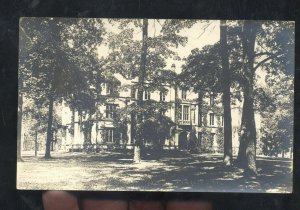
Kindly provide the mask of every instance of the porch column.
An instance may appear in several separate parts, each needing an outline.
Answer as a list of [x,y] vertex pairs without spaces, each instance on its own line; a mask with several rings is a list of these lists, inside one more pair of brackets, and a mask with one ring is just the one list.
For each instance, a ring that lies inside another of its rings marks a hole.
[[128,137],[127,145],[131,145],[132,143],[131,128],[131,124],[129,121],[127,124],[127,139]]
[[174,140],[174,146],[178,148],[179,138],[179,132],[177,131],[175,131]]

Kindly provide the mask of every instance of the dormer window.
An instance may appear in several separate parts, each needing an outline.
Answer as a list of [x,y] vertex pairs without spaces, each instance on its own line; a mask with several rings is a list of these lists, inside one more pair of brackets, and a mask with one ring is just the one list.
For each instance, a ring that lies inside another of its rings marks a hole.
[[136,88],[135,87],[131,87],[131,98],[135,99],[136,97]]
[[150,100],[150,92],[146,90],[145,89],[143,96],[144,96],[144,100]]
[[215,117],[214,113],[210,113],[209,116],[209,118],[210,126],[214,126],[215,122]]
[[109,83],[107,83],[106,86],[106,94],[109,95],[110,95],[114,93],[114,89],[113,84]]
[[160,93],[160,101],[165,101],[166,97],[164,92],[162,90]]
[[113,119],[115,117],[115,113],[117,106],[116,104],[107,104],[106,107],[106,118]]

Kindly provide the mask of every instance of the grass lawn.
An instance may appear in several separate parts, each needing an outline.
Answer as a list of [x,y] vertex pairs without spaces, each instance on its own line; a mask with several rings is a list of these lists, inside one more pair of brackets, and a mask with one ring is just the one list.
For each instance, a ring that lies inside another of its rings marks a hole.
[[158,159],[152,156],[146,158],[140,163],[136,164],[131,161],[132,154],[127,154],[115,152],[102,152],[98,154],[72,153],[53,153],[51,160],[44,160],[42,156],[35,157],[30,155],[24,155],[23,162],[18,162],[17,185],[18,189],[40,189],[44,190],[54,189],[65,190],[130,191],[214,191],[238,192],[240,191],[249,192],[290,192],[292,189],[292,161],[288,159],[257,158],[258,174],[257,178],[244,178],[242,170],[236,167],[225,167],[222,163],[222,155],[204,154],[191,154],[182,152],[174,154],[164,154]]

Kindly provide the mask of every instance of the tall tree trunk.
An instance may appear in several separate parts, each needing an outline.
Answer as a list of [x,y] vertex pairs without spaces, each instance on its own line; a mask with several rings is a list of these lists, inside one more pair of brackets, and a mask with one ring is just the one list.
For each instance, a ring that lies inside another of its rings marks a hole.
[[48,115],[48,120],[47,135],[46,144],[45,159],[50,159],[51,157],[50,150],[51,152],[51,143],[53,139],[53,132],[52,128],[53,120],[53,113],[54,97],[52,93],[49,98],[49,102]]
[[38,130],[36,130],[35,133],[35,157],[37,157],[38,145]]
[[90,145],[92,144],[91,139],[92,128],[93,124],[92,120],[91,113],[87,111],[86,114],[88,114],[88,119],[82,123],[83,125],[82,124],[84,138],[84,142],[85,150],[88,151]]
[[[246,151],[245,138],[243,138],[240,136],[239,148],[238,152],[237,163],[239,167],[244,168],[246,165]],[[245,118],[246,114],[243,114],[247,112],[247,107],[245,103],[243,103],[242,114],[241,122],[240,133],[241,135],[241,133],[244,128],[243,128],[246,122],[245,123]]]
[[[204,93],[201,91],[199,91],[198,94],[198,122],[197,122],[200,127],[204,126],[203,125],[203,101]],[[198,136],[198,142],[197,146],[199,150],[200,151],[201,151],[203,142],[202,141],[202,136]],[[201,135],[203,135],[203,130],[202,133]]]
[[[146,71],[147,50],[148,46],[147,47],[148,31],[148,19],[143,19],[142,34],[142,44],[141,61],[139,74],[138,89],[138,96],[137,103],[138,107],[142,107],[143,105],[143,93],[145,88],[144,87],[144,83]],[[142,117],[142,113],[139,112],[137,115],[137,127],[138,131],[135,139],[134,150],[134,154],[133,161],[136,162],[140,162],[141,160],[141,155],[142,137],[141,133]]]
[[23,94],[21,93],[19,93],[18,98],[18,110],[17,133],[17,161],[22,161],[22,153],[21,155],[22,147],[22,125],[23,109]]
[[174,111],[175,122],[176,126],[176,131],[178,128],[178,124],[181,116],[180,115],[180,110],[179,112],[180,106],[178,99],[179,98],[178,95],[178,86],[177,82],[175,82],[174,89],[175,91],[174,92],[175,96]]
[[223,92],[223,97],[224,119],[224,161],[225,165],[231,165],[232,163],[232,130],[231,109],[231,101],[230,90],[231,78],[231,74],[229,66],[229,56],[228,52],[227,35],[227,30],[226,21],[221,19],[220,24],[220,47],[222,64]]
[[241,152],[240,157],[237,158],[241,158],[243,159],[238,159],[238,161],[247,174],[252,175],[256,175],[257,173],[256,162],[256,130],[254,113],[253,100],[253,87],[251,88],[245,87],[244,90],[244,103],[243,108],[244,112],[242,113],[244,117],[242,122],[241,129],[241,140],[242,144],[240,144]]
[[254,51],[257,32],[260,26],[260,23],[252,21],[245,21],[243,26],[242,39],[243,48],[244,76],[244,82],[243,86],[244,94],[244,100],[242,117],[240,147],[241,150],[238,162],[242,163],[241,165],[244,169],[245,174],[250,175],[257,175],[256,158],[256,131],[254,111],[254,80],[255,74],[254,63],[255,53]]

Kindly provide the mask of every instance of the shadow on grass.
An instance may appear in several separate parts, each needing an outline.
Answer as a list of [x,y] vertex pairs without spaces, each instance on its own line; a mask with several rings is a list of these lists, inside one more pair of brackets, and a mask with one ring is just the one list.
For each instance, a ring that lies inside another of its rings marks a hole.
[[[258,175],[256,178],[243,176],[243,170],[234,166],[224,166],[222,160],[222,156],[208,154],[204,155],[193,155],[182,152],[181,153],[167,154],[160,155],[160,159],[153,157],[153,155],[148,155],[143,161],[148,163],[151,162],[157,162],[160,164],[153,167],[146,167],[138,170],[134,167],[122,166],[124,167],[116,167],[111,173],[117,174],[117,178],[111,178],[105,183],[112,188],[118,186],[121,188],[145,190],[160,190],[193,191],[219,191],[234,192],[238,191],[251,192],[265,192],[269,190],[272,192],[291,191],[292,182],[291,167],[291,161],[279,159],[275,160],[267,158],[258,158],[257,162],[258,170]],[[116,162],[123,162],[125,157],[128,164],[131,162],[129,154]],[[127,179],[120,179],[120,177],[127,177]],[[115,155],[109,158],[117,158]],[[114,161],[105,159],[109,162]]]
[[[258,176],[254,178],[247,178],[243,176],[243,170],[235,166],[224,166],[221,155],[207,154],[192,154],[185,152],[176,152],[170,151],[162,152],[158,155],[154,153],[146,153],[143,157],[143,161],[137,165],[132,160],[133,154],[131,150],[126,152],[104,152],[97,154],[73,153],[68,153],[61,156],[57,156],[50,160],[46,160],[43,162],[64,163],[67,167],[71,162],[86,167],[92,178],[83,183],[85,189],[118,190],[142,190],[151,191],[155,190],[172,191],[204,191],[209,192],[213,191],[228,192],[264,192],[268,191],[273,192],[284,192],[291,191],[292,181],[291,160],[285,159],[257,158]],[[28,157],[25,161],[32,161],[41,162]]]

